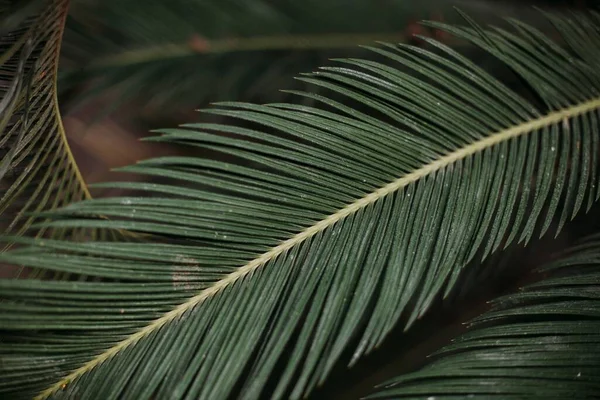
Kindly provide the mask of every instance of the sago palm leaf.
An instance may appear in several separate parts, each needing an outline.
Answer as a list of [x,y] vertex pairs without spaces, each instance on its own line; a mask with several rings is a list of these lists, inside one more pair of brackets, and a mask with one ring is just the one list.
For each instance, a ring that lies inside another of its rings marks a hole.
[[494,300],[494,309],[479,316],[471,322],[469,331],[435,354],[429,365],[418,371],[400,376],[387,382],[367,399],[413,399],[434,398],[439,400],[464,398],[513,399],[564,399],[568,398],[585,399],[599,398],[600,389],[600,237],[595,236],[573,248],[556,261],[538,271],[546,276],[543,280],[525,287],[519,292]]
[[[2,79],[2,99],[0,105],[0,177],[1,181],[0,204],[0,227],[5,234],[21,235],[38,219],[31,214],[67,205],[75,201],[89,198],[89,194],[71,154],[59,114],[56,92],[58,58],[62,34],[68,6],[68,0],[2,2],[2,33],[0,67]],[[67,233],[63,229],[47,231],[42,227],[37,234],[59,237]]]
[[0,257],[5,262],[103,278],[102,282],[1,281],[3,339],[0,348],[3,364],[0,391],[13,399],[39,394],[38,398],[225,398],[234,394],[244,398],[301,398],[325,380],[335,364],[353,363],[382,343],[391,329],[400,325],[407,329],[430,308],[433,301],[451,292],[467,264],[511,243],[545,233],[554,219],[560,227],[574,215],[590,207],[600,194],[598,167],[598,124],[600,104],[600,16],[551,17],[567,46],[562,48],[531,27],[512,20],[513,31],[468,27],[440,27],[476,44],[506,63],[531,89],[531,99],[525,99],[443,44],[427,39],[436,52],[403,45],[374,49],[387,63],[355,59],[341,60],[343,66],[326,68],[300,78],[346,98],[344,103],[308,93],[296,94],[316,100],[322,108],[285,104],[261,105],[226,103],[206,111],[242,121],[239,125],[192,124],[165,130],[151,140],[186,144],[221,155],[217,157],[166,157],[144,161],[123,170],[173,179],[177,184],[116,183],[103,185],[145,191],[149,195],[87,200],[52,213],[54,220],[40,226],[58,228],[113,228],[156,234],[156,240],[137,243],[85,242],[12,238],[23,246]]

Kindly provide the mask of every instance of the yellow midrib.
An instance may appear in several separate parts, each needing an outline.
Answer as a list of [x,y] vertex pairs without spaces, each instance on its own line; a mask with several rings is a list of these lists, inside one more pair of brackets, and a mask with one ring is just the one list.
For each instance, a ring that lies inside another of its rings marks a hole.
[[408,174],[373,192],[320,221],[243,266],[161,317],[80,367],[58,382],[38,395],[35,399],[43,399],[116,354],[120,351],[180,316],[184,313],[274,258],[339,221],[383,197],[457,161],[504,141],[577,116],[595,109],[600,109],[600,97],[585,102],[579,105],[550,113],[542,117],[501,131],[440,158]]

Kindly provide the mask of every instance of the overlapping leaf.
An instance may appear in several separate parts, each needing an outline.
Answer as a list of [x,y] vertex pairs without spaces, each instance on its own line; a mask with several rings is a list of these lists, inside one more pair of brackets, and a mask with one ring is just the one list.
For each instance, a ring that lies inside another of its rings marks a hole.
[[[2,78],[2,100],[0,104],[0,147],[1,151],[0,170],[1,187],[0,198],[0,211],[1,229],[4,234],[21,235],[37,220],[31,214],[66,205],[89,197],[68,146],[59,113],[56,96],[56,74],[60,44],[68,3],[62,0],[46,1],[11,2],[12,6],[2,9],[2,17],[4,22],[1,43],[0,74]],[[65,235],[67,231],[51,229],[47,234],[57,237]],[[40,228],[37,233],[42,236],[47,229]]]
[[495,300],[493,309],[483,314],[471,322],[469,331],[435,354],[429,365],[418,371],[400,376],[387,382],[367,398],[374,399],[414,399],[433,398],[441,400],[462,398],[511,399],[562,399],[567,398],[588,399],[600,397],[600,263],[600,249],[598,237],[592,237],[540,271],[551,276],[526,287],[520,292]]
[[[321,103],[321,108],[284,104],[259,105],[227,103],[207,111],[242,121],[236,125],[196,124],[165,130],[151,140],[183,143],[226,156],[218,158],[167,157],[145,161],[124,170],[176,179],[180,184],[117,183],[109,185],[145,191],[148,196],[88,200],[63,208],[49,225],[55,228],[116,228],[156,234],[159,242],[127,243],[92,242],[76,244],[64,241],[16,239],[27,246],[1,256],[2,261],[119,281],[91,282],[0,281],[4,335],[0,349],[4,363],[0,392],[18,398],[41,392],[41,397],[72,398],[225,398],[235,393],[247,398],[300,398],[324,381],[336,363],[352,363],[380,344],[399,322],[407,329],[439,297],[450,292],[466,264],[514,241],[525,241],[546,231],[552,219],[560,224],[587,208],[599,197],[598,150],[598,120],[600,116],[599,15],[592,15],[553,19],[569,47],[561,48],[530,27],[513,21],[514,33],[477,27],[445,28],[498,56],[530,86],[537,103],[522,98],[445,45],[430,41],[436,53],[404,45],[372,49],[389,60],[385,64],[362,60],[343,60],[344,65],[300,78],[347,98],[345,104],[308,93],[297,93]],[[352,359],[341,357],[352,348]]]

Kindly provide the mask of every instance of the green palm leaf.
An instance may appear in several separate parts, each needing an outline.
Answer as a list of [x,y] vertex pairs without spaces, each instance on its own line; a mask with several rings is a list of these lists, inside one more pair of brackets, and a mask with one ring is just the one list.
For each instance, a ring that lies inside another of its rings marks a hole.
[[597,398],[600,393],[600,277],[600,241],[597,235],[580,244],[538,272],[547,275],[543,280],[525,287],[519,292],[495,300],[493,309],[481,315],[470,323],[469,331],[435,354],[429,365],[418,371],[400,376],[387,382],[367,398],[421,399],[425,397],[440,399],[473,398],[532,399]]
[[[514,33],[492,28],[442,26],[500,58],[531,87],[531,100],[521,97],[452,49],[426,38],[436,52],[403,45],[372,49],[388,60],[385,64],[355,59],[341,60],[344,66],[327,68],[299,78],[346,98],[345,103],[308,93],[295,93],[323,105],[319,108],[287,104],[226,103],[206,111],[241,121],[238,125],[192,124],[165,130],[149,140],[187,144],[228,158],[167,157],[144,161],[123,170],[173,179],[173,184],[116,183],[103,185],[145,191],[148,195],[86,200],[63,208],[38,227],[123,229],[156,235],[140,243],[97,241],[78,243],[48,239],[10,238],[23,246],[0,257],[5,262],[101,278],[102,282],[0,281],[3,326],[1,392],[14,397],[103,398],[224,398],[237,394],[245,398],[306,396],[326,379],[333,366],[341,362],[352,363],[381,344],[390,330],[400,323],[407,329],[429,309],[434,300],[451,292],[466,265],[516,241],[527,242],[535,234],[544,234],[554,219],[561,225],[600,197],[597,166],[600,96],[599,15],[552,18],[568,47],[559,47],[533,28],[513,21]],[[348,349],[354,351],[351,359],[342,358]]]
[[[0,128],[1,133],[0,140],[0,176],[1,180],[0,213],[1,229],[4,234],[21,235],[39,219],[31,215],[49,209],[61,207],[76,201],[91,198],[71,154],[59,114],[56,93],[56,82],[59,50],[68,4],[68,0],[20,2],[21,8],[17,8],[16,3],[2,10],[3,27],[2,54],[0,61],[0,72],[3,80]],[[36,234],[60,237],[68,233],[63,230],[40,228]]]
[[[3,22],[2,53],[0,60],[0,73],[5,79],[6,87],[3,87],[0,126],[0,177],[1,181],[0,210],[0,230],[5,236],[26,234],[54,238],[99,238],[103,240],[130,239],[131,235],[111,230],[96,230],[38,227],[32,230],[32,226],[44,220],[40,212],[62,207],[73,202],[91,198],[70,150],[60,115],[57,97],[57,73],[59,53],[69,1],[57,0],[33,0],[26,2],[10,2],[1,14]],[[33,269],[25,272],[32,277],[62,279],[69,278],[68,274]],[[15,243],[9,239],[0,250],[5,251]],[[11,275],[23,275],[23,271],[19,270]]]

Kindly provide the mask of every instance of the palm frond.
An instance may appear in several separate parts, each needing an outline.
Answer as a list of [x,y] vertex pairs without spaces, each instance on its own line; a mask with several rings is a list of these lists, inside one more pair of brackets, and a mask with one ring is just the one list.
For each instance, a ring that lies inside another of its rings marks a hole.
[[[0,152],[1,156],[0,167],[0,231],[4,236],[36,235],[42,237],[65,238],[79,238],[126,239],[122,232],[107,230],[91,230],[38,227],[34,229],[32,226],[44,220],[41,212],[62,207],[77,201],[91,198],[71,152],[60,115],[57,99],[57,70],[61,42],[69,2],[62,0],[34,0],[25,2],[13,2],[2,11],[4,33],[1,40],[0,74],[3,78],[0,129]],[[6,250],[14,243],[9,239],[1,250]],[[60,273],[51,275],[56,278],[69,276]],[[33,276],[40,271],[27,271]],[[39,277],[50,277],[47,273]]]
[[464,398],[511,399],[562,399],[569,398],[586,399],[597,398],[600,393],[600,238],[596,235],[581,243],[549,265],[538,270],[546,276],[543,280],[525,287],[519,292],[495,300],[493,309],[472,320],[467,332],[433,355],[433,359],[421,370],[389,380],[366,398],[373,399],[413,399],[434,398],[439,400]]
[[[560,226],[600,197],[598,166],[598,124],[600,105],[600,15],[593,13],[571,17],[551,17],[567,46],[562,48],[531,27],[512,20],[513,32],[474,25],[463,27],[438,26],[477,45],[502,60],[531,87],[531,101],[520,96],[449,47],[424,37],[436,52],[405,45],[372,48],[386,63],[357,59],[341,60],[343,66],[326,68],[299,78],[345,98],[343,103],[310,93],[295,93],[323,105],[319,108],[289,104],[225,103],[205,111],[242,122],[236,125],[194,124],[163,130],[151,140],[186,144],[227,156],[227,160],[198,157],[164,157],[141,162],[124,170],[170,178],[179,184],[114,183],[107,186],[146,191],[148,195],[86,200],[60,209],[43,227],[124,229],[157,235],[157,242],[125,243],[85,242],[15,238],[23,247],[1,255],[0,261],[113,280],[108,282],[1,281],[3,337],[0,347],[5,369],[0,377],[0,393],[17,398],[39,393],[39,398],[224,398],[237,393],[246,398],[301,398],[324,381],[335,364],[353,362],[377,347],[398,324],[407,329],[429,309],[434,300],[451,292],[466,265],[516,241],[525,242],[546,232],[553,219]],[[354,355],[348,360],[341,356],[350,348]]]
[[[1,43],[2,55],[0,62],[0,73],[2,77],[2,96],[0,130],[0,149],[2,156],[0,163],[1,192],[0,201],[0,211],[1,229],[4,234],[21,235],[34,223],[40,220],[30,214],[53,208],[61,207],[76,201],[89,198],[89,194],[71,155],[60,117],[56,97],[56,80],[58,57],[68,2],[58,0],[18,2],[21,8],[17,8],[17,1],[3,11],[2,17],[6,27]],[[51,230],[48,234],[58,236],[65,234],[62,230]],[[37,233],[42,236],[47,229],[40,228]]]

